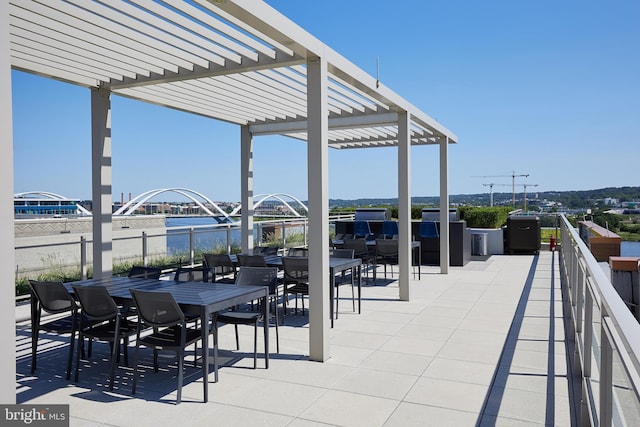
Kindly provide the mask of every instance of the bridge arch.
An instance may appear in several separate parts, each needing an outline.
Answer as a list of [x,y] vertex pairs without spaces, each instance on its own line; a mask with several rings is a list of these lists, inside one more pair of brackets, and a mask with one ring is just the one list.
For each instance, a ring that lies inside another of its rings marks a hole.
[[[254,202],[254,211],[267,200],[271,199],[275,199],[282,203],[293,215],[298,217],[302,217],[298,211],[291,206],[285,199],[285,197],[295,202],[296,204],[304,209],[304,211],[308,212],[308,207],[301,201],[295,197],[291,195],[283,193],[274,193],[270,194],[263,194],[255,195],[253,198],[258,200]],[[236,215],[241,211],[242,206],[240,205],[235,208],[231,213],[230,216]]]
[[[173,192],[181,195],[189,199],[195,203],[208,215],[214,217],[222,216],[227,220],[229,219],[229,215],[225,212],[214,202],[201,193],[190,189],[182,188],[167,188],[163,189],[156,189],[145,192],[135,197],[126,203],[115,212],[114,215],[128,216],[135,212],[140,206],[152,198],[160,194],[167,192]],[[200,201],[197,197],[204,200],[214,208],[218,212],[217,214],[213,212]]]

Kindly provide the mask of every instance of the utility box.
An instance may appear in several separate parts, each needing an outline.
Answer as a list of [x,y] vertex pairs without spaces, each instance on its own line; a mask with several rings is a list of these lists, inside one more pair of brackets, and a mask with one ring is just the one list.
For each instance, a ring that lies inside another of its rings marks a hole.
[[539,217],[535,216],[519,216],[515,215],[508,218],[505,233],[505,253],[538,253],[541,246],[541,230]]

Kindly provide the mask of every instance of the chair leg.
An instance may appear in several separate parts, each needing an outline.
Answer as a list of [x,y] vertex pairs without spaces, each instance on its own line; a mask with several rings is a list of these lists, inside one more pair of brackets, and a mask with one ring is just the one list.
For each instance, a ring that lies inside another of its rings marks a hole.
[[114,340],[118,340],[118,342],[114,342],[111,359],[110,375],[109,390],[112,391],[114,386],[115,372],[116,365],[117,363],[117,359],[116,354],[119,353],[120,347],[120,339],[115,337],[119,334],[115,334],[114,336]]
[[82,331],[79,331],[78,342],[79,343],[77,351],[76,359],[76,363],[74,377],[74,382],[76,383],[78,382],[79,374],[79,368],[80,362],[81,350],[80,350],[83,345],[84,335],[83,337]]
[[131,392],[133,396],[134,395],[136,391],[137,377],[138,368],[139,348],[139,335],[136,341],[136,346],[134,352],[134,368],[133,373],[132,390]]
[[258,324],[257,319],[254,324],[254,364],[253,369],[257,369],[257,338]]
[[178,378],[177,399],[176,404],[181,404],[181,399],[183,382],[184,372],[183,374],[184,362],[184,347],[178,351]]
[[72,362],[74,349],[75,339],[75,328],[73,328],[71,332],[69,348],[68,360],[67,361],[66,380],[69,380],[70,378],[72,367]]
[[336,308],[335,318],[338,319],[339,311],[339,292],[340,286],[338,285],[339,286],[335,286],[336,295],[336,299],[335,304],[336,305],[335,310]]
[[236,344],[237,348],[235,349],[239,350],[239,340],[238,325],[236,324],[234,324],[235,332]]
[[279,340],[278,321],[279,323],[277,308],[276,306],[275,315],[275,320],[276,338],[276,347],[278,355],[280,352],[279,344]]

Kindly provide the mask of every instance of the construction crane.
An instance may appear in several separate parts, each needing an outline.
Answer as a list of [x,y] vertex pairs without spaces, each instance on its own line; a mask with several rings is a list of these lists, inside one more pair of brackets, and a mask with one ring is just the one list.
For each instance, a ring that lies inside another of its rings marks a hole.
[[478,177],[485,178],[506,177],[511,177],[512,179],[512,206],[516,207],[515,206],[515,178],[518,177],[527,177],[530,175],[528,174],[516,174],[514,170],[511,175],[507,175],[487,176],[475,176]]
[[[515,184],[515,186],[522,186],[524,189],[524,195],[523,199],[524,205],[523,209],[526,213],[527,209],[527,187],[536,187],[539,185],[537,184]],[[490,206],[493,206],[493,190],[492,190],[494,186],[510,186],[507,184],[485,183],[482,184],[485,186],[489,186],[490,188]],[[515,206],[515,200],[514,198],[513,202],[514,208]]]
[[537,184],[520,184],[518,185],[522,185],[524,189],[523,202],[523,209],[526,214],[527,211],[527,188],[528,186],[532,187],[536,187],[539,185]]
[[490,206],[493,207],[493,187],[496,186],[506,186],[506,184],[487,183],[483,183],[484,186],[488,186],[490,190]]

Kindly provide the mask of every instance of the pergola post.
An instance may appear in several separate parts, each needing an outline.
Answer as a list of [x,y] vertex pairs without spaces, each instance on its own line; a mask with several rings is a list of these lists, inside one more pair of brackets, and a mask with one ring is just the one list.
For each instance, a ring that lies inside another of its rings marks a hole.
[[254,219],[253,184],[253,137],[247,125],[241,126],[241,221],[242,225],[241,232],[241,247],[243,253],[249,253],[253,246]]
[[448,180],[448,146],[449,140],[447,136],[443,136],[439,138],[440,148],[440,266],[442,274],[449,274],[450,254],[449,249],[450,245],[449,238],[449,203]]
[[410,179],[411,174],[410,165],[410,115],[406,112],[398,112],[398,223],[399,229],[398,244],[399,250],[398,254],[399,286],[399,299],[403,301],[410,301],[410,288],[409,283],[411,267],[411,202]]
[[328,241],[329,237],[328,209],[328,72],[326,59],[322,56],[307,58],[307,95],[308,137],[307,150],[308,154],[309,262],[309,358],[315,361],[325,361],[330,357],[329,348],[329,290],[327,284],[329,269]]
[[16,400],[16,363],[13,348],[15,341],[15,286],[11,285],[15,283],[14,272],[15,267],[14,240],[14,218],[13,197],[14,187],[13,164],[12,100],[12,91],[9,28],[9,9],[8,2],[0,2],[0,136],[0,140],[2,144],[2,156],[0,156],[0,201],[0,234],[3,238],[0,244],[0,282],[4,285],[0,294],[0,309],[2,313],[0,320],[4,326],[0,332],[0,342],[4,343],[8,351],[1,352],[0,361],[2,368],[0,372],[0,401],[7,404],[14,404]]
[[92,88],[91,93],[91,121],[92,143],[92,177],[93,231],[93,277],[98,278],[112,276],[112,251],[112,155],[110,90],[102,88]]

